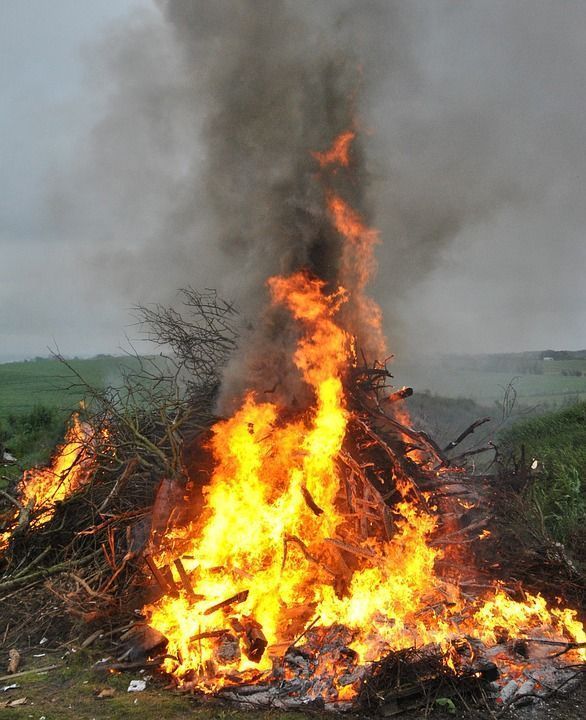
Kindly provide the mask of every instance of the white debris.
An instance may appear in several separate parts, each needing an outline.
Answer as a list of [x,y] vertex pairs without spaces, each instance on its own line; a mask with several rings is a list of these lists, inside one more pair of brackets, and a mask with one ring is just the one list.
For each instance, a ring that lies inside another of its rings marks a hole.
[[146,680],[131,680],[128,688],[128,692],[143,692],[146,688]]
[[0,687],[0,692],[6,692],[10,690],[19,688],[19,685],[15,683],[12,684]]

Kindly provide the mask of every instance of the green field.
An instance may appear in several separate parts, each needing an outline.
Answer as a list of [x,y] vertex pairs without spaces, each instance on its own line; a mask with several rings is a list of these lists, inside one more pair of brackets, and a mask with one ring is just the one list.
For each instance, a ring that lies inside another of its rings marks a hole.
[[123,373],[137,369],[139,365],[137,358],[127,357],[100,356],[90,359],[75,359],[66,361],[70,367],[55,359],[37,359],[29,361],[0,364],[0,450],[6,450],[17,458],[17,464],[8,464],[0,475],[0,487],[21,474],[23,468],[47,462],[55,446],[63,437],[67,419],[87,394],[87,385],[98,389],[121,384]]
[[[518,404],[525,406],[541,406],[543,410],[563,407],[586,399],[586,359],[579,358],[568,360],[541,361],[540,372],[524,373],[516,372],[514,366],[508,371],[494,371],[462,366],[450,367],[448,362],[444,360],[436,363],[422,363],[407,365],[399,362],[391,367],[397,385],[412,385],[416,392],[429,392],[442,397],[471,399],[482,405],[490,406],[502,400],[505,388],[512,380],[518,395]],[[581,376],[565,374],[569,372],[580,372]]]
[[[431,433],[441,443],[448,442],[473,420],[484,415],[490,415],[494,422],[484,428],[488,433],[499,426],[504,390],[513,379],[518,394],[515,412],[538,414],[548,410],[566,407],[586,398],[586,358],[569,358],[546,361],[532,357],[507,355],[503,356],[464,356],[452,358],[441,358],[434,362],[405,365],[398,362],[392,365],[394,386],[411,385],[417,393],[406,403],[415,424]],[[21,465],[44,462],[63,433],[66,419],[87,393],[76,372],[92,387],[120,386],[124,372],[136,370],[140,361],[134,357],[99,356],[94,358],[68,360],[69,367],[54,359],[37,359],[29,361],[0,364],[0,442],[17,457]]]
[[0,364],[0,419],[5,418],[12,414],[21,415],[29,412],[39,405],[54,409],[61,413],[71,412],[85,395],[85,391],[75,371],[91,386],[98,388],[119,383],[124,369],[136,368],[138,364],[136,358],[130,357],[99,356],[91,359],[75,359],[67,361],[72,370],[56,359],[37,359],[29,361]]

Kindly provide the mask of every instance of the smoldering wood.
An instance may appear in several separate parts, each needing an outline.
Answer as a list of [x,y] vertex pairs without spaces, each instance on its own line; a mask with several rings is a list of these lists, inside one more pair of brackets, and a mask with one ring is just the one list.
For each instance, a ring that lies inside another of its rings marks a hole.
[[384,403],[392,403],[400,401],[412,396],[414,392],[413,387],[403,387],[384,398]]
[[143,558],[155,580],[164,594],[167,594],[173,591],[173,588],[169,584],[168,580],[158,567],[152,558],[149,554],[145,554]]
[[117,658],[118,662],[126,661],[137,662],[143,661],[157,650],[160,652],[165,650],[167,645],[167,639],[163,634],[143,622],[136,623],[127,631],[120,636],[121,651]]
[[241,619],[241,622],[244,627],[244,635],[245,643],[244,652],[248,659],[256,663],[260,662],[267,646],[268,642],[260,624],[250,619]]

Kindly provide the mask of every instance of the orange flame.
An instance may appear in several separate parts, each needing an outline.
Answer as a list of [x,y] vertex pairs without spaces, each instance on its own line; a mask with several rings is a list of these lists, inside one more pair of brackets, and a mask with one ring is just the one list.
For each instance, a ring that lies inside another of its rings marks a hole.
[[37,512],[34,522],[40,526],[50,521],[54,514],[56,503],[64,500],[88,482],[95,464],[92,443],[94,439],[94,430],[89,424],[81,421],[76,412],[66,433],[64,444],[58,447],[49,467],[32,469],[25,472],[18,486],[19,501],[25,506],[32,506]]
[[[543,598],[527,595],[524,602],[513,601],[499,588],[485,600],[474,603],[464,597],[457,586],[437,576],[434,565],[443,552],[426,542],[436,529],[436,519],[413,504],[399,479],[390,477],[404,497],[393,509],[395,530],[392,539],[371,537],[348,544],[349,511],[344,499],[344,475],[338,463],[350,415],[343,390],[346,370],[354,361],[353,336],[346,331],[350,302],[358,312],[351,321],[372,317],[368,332],[383,346],[379,309],[361,292],[374,271],[373,248],[378,236],[343,199],[330,192],[326,197],[333,225],[345,240],[343,274],[350,283],[328,295],[323,282],[303,272],[268,280],[273,303],[286,306],[298,323],[300,335],[293,359],[305,383],[312,389],[314,399],[312,407],[295,411],[262,401],[250,392],[235,415],[214,425],[211,447],[216,467],[205,491],[205,510],[186,527],[171,529],[155,561],[169,566],[178,590],[143,609],[149,623],[169,640],[165,669],[208,690],[219,688],[234,671],[271,668],[271,654],[278,655],[312,620],[322,627],[343,624],[353,633],[352,646],[362,663],[380,658],[386,651],[434,642],[446,647],[465,632],[494,643],[497,625],[504,624],[513,635],[536,628],[547,635],[581,639],[585,634],[573,611],[548,609]],[[254,622],[260,625],[270,648],[261,658],[249,659],[240,630]],[[314,154],[322,165],[347,165],[349,145],[355,133],[342,134],[330,151]],[[224,655],[217,641],[222,632],[234,635],[236,650]],[[180,556],[185,571],[182,578],[172,561]],[[341,686],[339,697],[349,699],[355,690]]]
[[312,156],[316,159],[322,168],[332,165],[336,165],[344,167],[348,167],[350,163],[349,153],[352,142],[356,138],[356,133],[352,130],[348,130],[341,133],[334,141],[332,145],[328,150],[320,152],[316,151],[312,152]]

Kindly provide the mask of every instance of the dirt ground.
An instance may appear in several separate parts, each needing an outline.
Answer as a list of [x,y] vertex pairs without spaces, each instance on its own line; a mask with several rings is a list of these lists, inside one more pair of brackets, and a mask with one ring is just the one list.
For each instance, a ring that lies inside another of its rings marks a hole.
[[[64,654],[64,650],[56,651],[44,650],[33,653],[44,657],[23,657],[22,671],[27,673],[8,679],[4,676],[0,680],[0,720],[123,720],[135,718],[143,720],[192,718],[196,720],[305,720],[334,716],[318,712],[286,712],[275,710],[262,711],[237,709],[216,701],[201,701],[166,688],[160,680],[149,679],[147,673],[102,674],[93,669],[93,663],[100,657],[84,652]],[[550,698],[547,702],[520,708],[512,708],[500,717],[516,720],[583,720],[586,716],[586,680],[585,675],[569,692]],[[464,720],[497,720],[500,710],[484,707],[466,708],[462,702],[456,700],[451,714],[435,709],[427,716],[437,720],[460,718]],[[425,711],[413,711],[396,716],[400,720],[423,720],[426,716]],[[139,692],[128,692],[129,681],[145,679],[147,677],[146,690]],[[7,690],[3,688],[13,684],[18,686]]]

